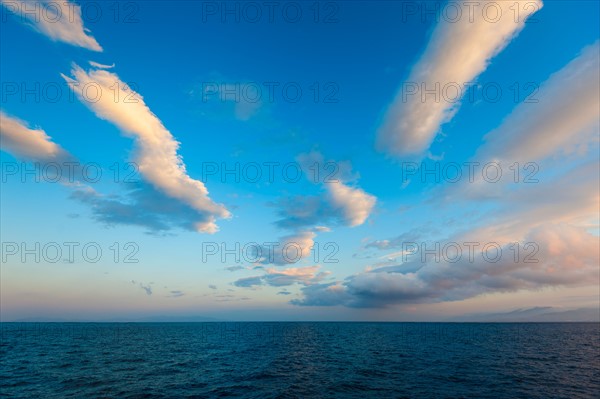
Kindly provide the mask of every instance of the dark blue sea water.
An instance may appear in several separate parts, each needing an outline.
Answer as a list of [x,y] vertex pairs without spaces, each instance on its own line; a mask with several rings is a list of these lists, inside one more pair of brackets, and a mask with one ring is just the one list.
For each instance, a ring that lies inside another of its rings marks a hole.
[[599,323],[497,324],[441,323],[77,323],[1,323],[0,396],[9,398],[186,398],[199,397],[292,398],[322,397],[391,398],[600,398],[600,327]]

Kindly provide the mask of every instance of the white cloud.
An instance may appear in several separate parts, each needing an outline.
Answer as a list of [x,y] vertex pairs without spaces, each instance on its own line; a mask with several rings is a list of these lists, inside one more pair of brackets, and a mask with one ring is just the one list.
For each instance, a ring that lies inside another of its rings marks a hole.
[[359,188],[352,188],[340,182],[327,183],[331,206],[335,209],[339,209],[344,219],[348,225],[352,227],[362,225],[366,220],[370,214],[376,202],[376,198]]
[[[193,179],[187,174],[185,165],[181,157],[177,152],[179,144],[145,103],[142,96],[129,88],[115,74],[105,70],[91,70],[87,72],[75,64],[72,69],[73,79],[62,75],[81,101],[93,111],[98,117],[114,124],[128,136],[134,138],[136,146],[135,160],[143,177],[156,188],[172,198],[180,200],[198,212],[202,219],[194,223],[197,231],[212,233],[217,232],[216,218],[229,218],[231,213],[222,205],[214,202],[208,197],[208,191],[203,183]],[[84,90],[85,86],[98,88],[99,95],[92,98]],[[115,83],[121,89],[120,95],[116,99],[113,93]]]
[[[463,15],[456,23],[445,19],[441,20],[435,29],[425,51],[413,68],[407,80],[407,84],[414,84],[418,89],[415,95],[409,95],[401,89],[389,108],[378,133],[377,148],[396,156],[421,156],[429,147],[439,130],[442,124],[450,120],[458,109],[460,99],[455,100],[446,96],[441,96],[437,101],[430,95],[422,99],[423,85],[428,90],[436,87],[437,83],[441,89],[448,84],[464,85],[475,80],[486,68],[491,58],[500,52],[524,26],[525,20],[542,6],[541,0],[510,1],[481,1],[473,15]],[[495,21],[496,16],[482,11],[488,3],[501,9],[501,17]],[[521,8],[520,18],[516,21],[513,7]]]
[[100,52],[104,51],[95,38],[88,34],[89,30],[85,28],[81,14],[81,7],[78,5],[65,0],[58,1],[44,0],[31,1],[17,0],[0,0],[0,2],[5,8],[18,15],[19,19],[53,40],[60,41],[73,45]]

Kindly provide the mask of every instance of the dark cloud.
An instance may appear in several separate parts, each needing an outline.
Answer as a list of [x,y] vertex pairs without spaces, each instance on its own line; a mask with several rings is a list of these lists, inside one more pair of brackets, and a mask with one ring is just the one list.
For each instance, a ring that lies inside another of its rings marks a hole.
[[196,232],[194,225],[200,217],[203,221],[209,221],[210,215],[200,215],[198,211],[179,201],[173,200],[157,190],[151,185],[140,181],[135,183],[122,184],[126,191],[123,195],[103,195],[90,188],[76,190],[71,194],[71,198],[90,206],[95,220],[108,226],[123,225],[134,225],[144,227],[151,233],[164,232],[177,228]]
[[254,277],[242,278],[234,282],[233,284],[238,287],[243,287],[247,288],[255,286],[259,286],[263,284],[262,279],[259,275]]
[[137,283],[135,280],[131,280],[132,285],[136,285],[140,288],[144,290],[146,294],[150,296],[153,292],[152,291],[151,283],[147,285],[145,285],[141,282]]

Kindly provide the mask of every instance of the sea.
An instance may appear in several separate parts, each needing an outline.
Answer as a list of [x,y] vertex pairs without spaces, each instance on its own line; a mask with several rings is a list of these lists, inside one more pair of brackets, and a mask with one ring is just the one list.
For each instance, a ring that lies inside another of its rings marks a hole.
[[600,398],[600,323],[400,323],[332,322],[200,322],[196,323],[0,323],[0,397],[5,398],[406,398]]

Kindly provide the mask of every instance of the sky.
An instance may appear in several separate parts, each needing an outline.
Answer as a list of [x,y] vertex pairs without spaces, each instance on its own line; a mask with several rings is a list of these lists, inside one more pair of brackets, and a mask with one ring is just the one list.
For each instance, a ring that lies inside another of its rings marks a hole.
[[541,306],[570,309],[599,307],[600,25],[598,2],[578,0],[449,2],[377,1],[216,2],[208,1],[0,1],[1,159],[1,320],[134,320],[204,318],[219,320],[327,320],[430,321]]

